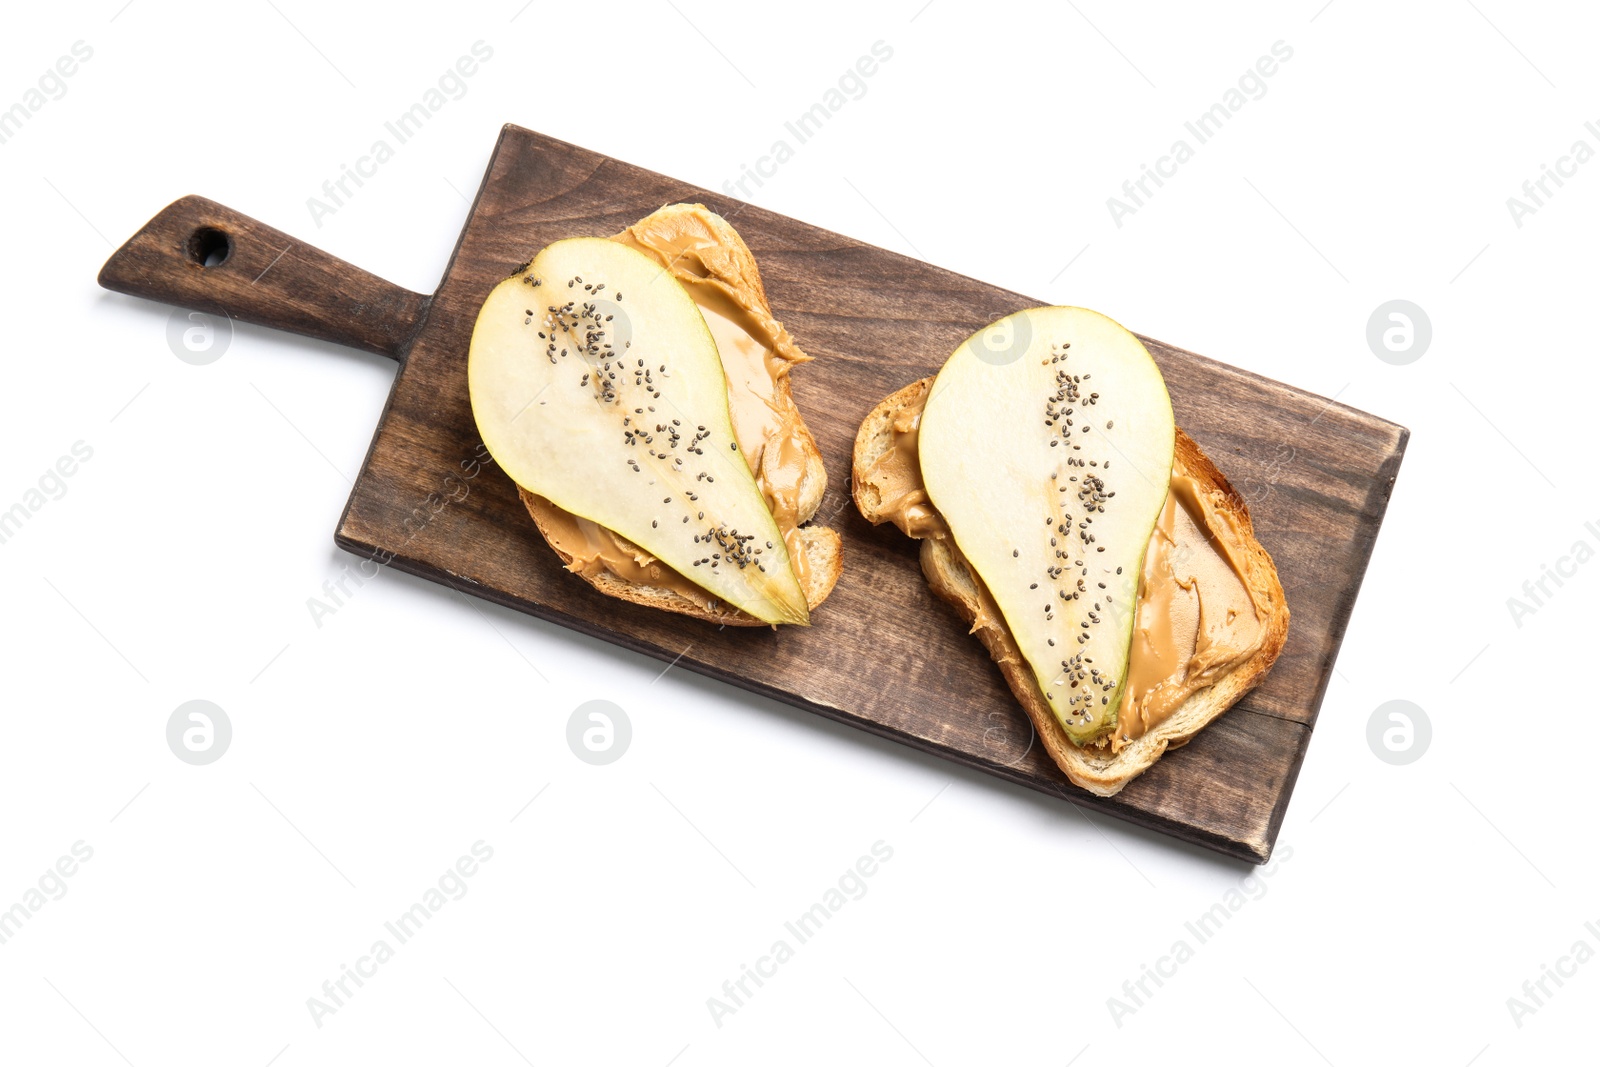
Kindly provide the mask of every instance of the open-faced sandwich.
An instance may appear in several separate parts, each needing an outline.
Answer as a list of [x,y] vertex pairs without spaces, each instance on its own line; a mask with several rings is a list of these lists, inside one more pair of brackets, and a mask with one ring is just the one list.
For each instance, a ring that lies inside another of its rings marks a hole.
[[827,488],[822,458],[792,398],[788,373],[807,358],[772,315],[752,253],[727,221],[699,205],[670,205],[610,238],[581,237],[555,241],[490,293],[477,319],[467,365],[474,418],[488,452],[517,485],[534,524],[568,569],[605,594],[724,625],[808,624],[810,612],[830,593],[840,573],[839,536],[829,528],[808,525]]
[[1139,339],[1103,315],[1079,308],[1047,307],[1020,311],[980,331],[957,348],[937,376],[912,383],[879,403],[860,427],[853,455],[853,496],[862,515],[873,523],[891,522],[920,542],[921,569],[934,593],[951,604],[991,654],[1051,757],[1073,783],[1098,795],[1113,795],[1171,748],[1181,746],[1262,680],[1284,644],[1290,615],[1273,563],[1254,535],[1245,502],[1191,438],[1176,427],[1162,374]]

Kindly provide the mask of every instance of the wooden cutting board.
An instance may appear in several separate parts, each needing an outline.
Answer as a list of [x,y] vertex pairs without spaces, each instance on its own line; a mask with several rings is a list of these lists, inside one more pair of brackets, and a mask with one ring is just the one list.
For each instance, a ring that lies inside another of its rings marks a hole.
[[[408,292],[221,205],[191,196],[163,210],[108,261],[99,279],[106,288],[309,335],[393,357],[401,368],[335,537],[342,548],[1062,798],[1254,862],[1265,862],[1273,847],[1407,442],[1404,427],[1144,337],[1168,382],[1177,420],[1248,499],[1257,534],[1278,567],[1293,616],[1286,647],[1264,683],[1182,749],[1170,753],[1113,799],[1099,799],[1072,787],[1050,761],[986,653],[922,581],[915,544],[891,527],[870,527],[850,503],[850,449],[861,419],[885,395],[938,369],[961,339],[1002,315],[1041,303],[518,127],[506,126],[436,295]],[[485,457],[470,410],[465,370],[469,339],[480,304],[491,288],[546,244],[561,237],[610,235],[666,203],[698,200],[732,221],[757,257],[774,313],[814,360],[793,373],[794,395],[825,456],[830,486],[817,518],[843,534],[843,576],[809,629],[724,629],[608,599],[565,571],[529,521],[511,481]]]

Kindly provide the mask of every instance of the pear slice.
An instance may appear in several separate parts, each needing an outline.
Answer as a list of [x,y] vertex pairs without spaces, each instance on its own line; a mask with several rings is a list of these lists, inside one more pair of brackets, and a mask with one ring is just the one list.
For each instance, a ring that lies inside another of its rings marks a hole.
[[1079,308],[1045,307],[1017,312],[974,334],[951,355],[931,388],[919,432],[920,463],[929,499],[948,523],[957,546],[988,588],[1057,719],[1075,744],[1093,743],[1113,731],[1127,672],[1143,557],[1169,490],[1176,427],[1162,375],[1141,342],[1121,326],[1098,313]]
[[807,604],[779,529],[738,446],[730,418],[727,381],[716,344],[693,300],[663,268],[636,250],[600,238],[575,238],[554,242],[488,295],[476,321],[468,359],[469,391],[476,425],[492,457],[516,483],[563,509],[610,528],[720,599],[768,623],[808,624]]

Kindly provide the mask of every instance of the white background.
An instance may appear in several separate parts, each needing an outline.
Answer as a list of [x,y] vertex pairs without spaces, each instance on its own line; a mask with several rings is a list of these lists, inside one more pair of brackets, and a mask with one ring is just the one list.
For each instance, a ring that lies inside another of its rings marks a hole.
[[[816,3],[781,13],[731,0],[389,6],[100,0],[8,10],[0,48],[0,108],[12,105],[80,39],[94,54],[0,151],[8,331],[0,510],[19,502],[78,440],[94,454],[0,551],[5,636],[0,909],[20,901],[78,840],[94,854],[0,951],[0,1061],[73,1064],[604,1063],[1236,1062],[1501,1064],[1590,1060],[1600,962],[1584,965],[1519,1025],[1507,1003],[1600,921],[1594,839],[1593,562],[1516,624],[1506,602],[1581,539],[1600,548],[1592,454],[1598,163],[1584,167],[1518,228],[1505,203],[1600,119],[1593,13],[1583,6],[1456,0],[1217,5]],[[435,287],[501,124],[512,121],[713,189],[737,175],[880,39],[894,56],[752,199],[763,206],[1041,298],[1099,308],[1138,330],[1407,424],[1412,440],[1269,876],[797,712],[399,574],[383,573],[316,626],[306,604],[350,562],[330,537],[395,372],[388,361],[244,326],[212,365],[181,363],[166,344],[168,308],[98,291],[94,274],[115,245],[178,195],[206,194],[419,292]],[[1105,203],[1281,39],[1294,56],[1144,207],[1115,226]],[[306,1005],[479,839],[495,850],[467,888],[319,1027]],[[481,38],[494,56],[355,196],[317,225],[306,204]],[[894,854],[830,923],[718,1027],[706,1005],[880,839]],[[568,715],[588,699],[614,700],[633,721],[632,747],[609,767],[582,764],[564,742]],[[1364,339],[1371,311],[1395,297],[1417,302],[1432,319],[1432,346],[1407,367],[1380,362]],[[235,736],[220,762],[193,768],[167,750],[168,715],[197,697],[225,708]],[[1380,762],[1366,742],[1368,716],[1390,699],[1414,700],[1433,722],[1432,747],[1406,767]],[[1107,1001],[1184,939],[1194,957],[1117,1020]],[[1245,902],[1203,946],[1184,926],[1237,889]]]

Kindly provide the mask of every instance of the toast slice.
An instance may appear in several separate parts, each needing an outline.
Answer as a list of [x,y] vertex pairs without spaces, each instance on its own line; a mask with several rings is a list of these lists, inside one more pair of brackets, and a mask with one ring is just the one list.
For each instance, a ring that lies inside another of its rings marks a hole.
[[[767,346],[771,389],[755,419],[736,403],[731,410],[740,439],[758,432],[760,448],[745,448],[745,455],[760,455],[754,474],[783,532],[809,608],[814,610],[831,592],[841,572],[840,537],[829,527],[803,525],[814,516],[826,492],[827,478],[822,456],[793,399],[788,370],[809,359],[773,317],[753,254],[729,222],[699,204],[667,205],[611,239],[627,243],[654,257],[688,289],[706,287],[720,300],[730,300]],[[633,603],[681,614],[720,625],[763,626],[767,623],[726,603],[666,567],[632,542],[519,486],[519,496],[539,530],[567,568],[602,593]],[[559,535],[562,530],[580,530],[587,542],[599,538],[620,557],[631,561],[630,575],[622,575],[576,553]],[[718,342],[731,388],[741,374]],[[773,485],[789,485],[779,503]]]
[[855,440],[852,469],[852,495],[862,515],[876,525],[890,520],[921,542],[920,565],[933,593],[948,602],[990,653],[1049,755],[1075,785],[1099,796],[1113,796],[1169,749],[1180,747],[1261,681],[1281,651],[1287,635],[1289,612],[1275,566],[1253,533],[1246,503],[1195,442],[1180,429],[1176,432],[1174,474],[1193,478],[1217,514],[1225,516],[1241,542],[1242,580],[1262,625],[1254,646],[1215,677],[1211,683],[1193,692],[1166,718],[1114,753],[1109,746],[1079,746],[1068,739],[986,588],[961,553],[920,487],[920,470],[914,470],[917,486],[899,485],[893,497],[871,473],[882,457],[894,447],[898,428],[913,427],[934,379],[930,377],[910,384],[882,401],[865,419]]

